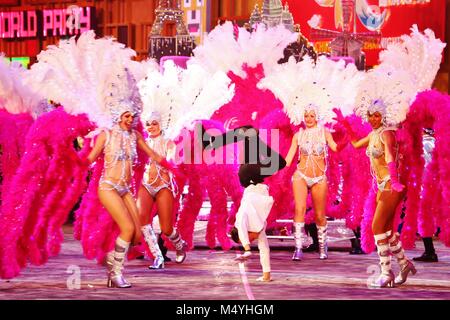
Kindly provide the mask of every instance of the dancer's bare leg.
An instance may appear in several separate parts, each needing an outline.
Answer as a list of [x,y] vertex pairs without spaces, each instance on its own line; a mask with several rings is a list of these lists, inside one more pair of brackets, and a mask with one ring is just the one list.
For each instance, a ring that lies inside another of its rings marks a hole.
[[294,223],[293,227],[295,242],[295,250],[291,260],[299,261],[303,258],[302,247],[302,235],[305,223],[306,204],[308,192],[307,183],[302,179],[297,179],[299,178],[293,180],[293,191],[294,195],[295,207]]
[[162,233],[169,237],[173,232],[174,227],[173,216],[173,204],[174,198],[172,192],[168,189],[162,189],[156,196],[156,200],[158,211],[159,220]]
[[138,192],[137,206],[138,208],[140,221],[142,226],[144,226],[150,223],[151,213],[153,207],[154,201],[153,197],[151,197],[151,196],[145,187],[141,185]]
[[115,190],[99,190],[98,195],[101,203],[109,213],[112,217],[119,227],[120,231],[119,237],[123,240],[127,242],[132,242],[136,231],[135,228],[135,224],[131,214],[130,214],[123,198],[119,196]]
[[139,212],[137,207],[136,202],[131,193],[128,193],[122,197],[126,206],[133,222],[135,228],[135,232],[134,236],[133,241],[134,244],[138,244],[140,241],[142,236],[140,219],[139,218]]

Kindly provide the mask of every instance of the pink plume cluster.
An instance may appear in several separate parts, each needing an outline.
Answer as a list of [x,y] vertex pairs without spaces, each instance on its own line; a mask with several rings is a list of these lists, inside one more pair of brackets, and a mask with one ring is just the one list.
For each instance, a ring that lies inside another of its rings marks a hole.
[[92,125],[84,115],[78,116],[69,115],[61,109],[57,109],[38,118],[29,130],[25,143],[25,151],[17,171],[10,184],[9,190],[3,197],[3,204],[0,215],[0,225],[2,237],[0,239],[0,277],[5,278],[14,278],[29,262],[36,265],[40,265],[46,262],[49,257],[58,254],[63,237],[61,227],[84,190],[86,181],[86,173],[73,146],[73,141],[79,136],[84,136],[92,129]]
[[[440,238],[445,245],[450,246],[450,215],[449,210],[450,202],[450,147],[448,143],[450,136],[449,130],[450,124],[450,96],[431,90],[420,93],[411,107],[403,127],[400,132],[402,151],[404,162],[401,175],[406,178],[407,190],[406,213],[402,233],[402,241],[406,249],[413,247],[417,230],[423,237],[432,236],[438,227],[442,228]],[[436,140],[431,162],[426,168],[424,165],[422,136],[424,128],[434,128]]]

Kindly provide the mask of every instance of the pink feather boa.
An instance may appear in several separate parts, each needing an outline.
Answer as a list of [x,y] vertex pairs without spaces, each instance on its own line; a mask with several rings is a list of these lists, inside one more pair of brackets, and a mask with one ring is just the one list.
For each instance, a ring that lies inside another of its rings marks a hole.
[[[4,196],[4,202],[0,216],[0,226],[2,234],[0,241],[0,277],[5,278],[12,278],[18,275],[21,269],[26,266],[28,260],[34,264],[44,264],[50,256],[58,254],[62,238],[61,227],[66,220],[70,211],[83,191],[85,177],[76,153],[73,147],[73,141],[78,136],[84,136],[92,129],[92,125],[85,116],[72,116],[66,113],[61,108],[40,117],[29,130],[25,146],[26,150],[16,174],[11,183],[9,192]],[[67,191],[71,184],[73,189]]]
[[361,247],[365,253],[370,253],[376,248],[375,244],[374,237],[372,229],[372,224],[375,211],[376,207],[376,185],[370,188],[368,196],[365,202],[363,216],[361,223]]
[[0,157],[0,170],[2,177],[0,192],[0,198],[9,190],[9,186],[14,175],[20,163],[20,160],[24,152],[25,142],[26,135],[34,120],[29,114],[22,114],[14,115],[0,109],[0,144],[2,151]]
[[[440,226],[441,230],[440,238],[446,246],[450,246],[450,214],[448,209],[450,202],[450,167],[449,163],[450,155],[450,147],[448,143],[450,136],[449,130],[450,124],[450,96],[433,90],[420,93],[411,107],[403,128],[400,132],[405,165],[403,166],[402,175],[406,177],[408,193],[407,193],[406,212],[402,234],[402,241],[406,249],[414,246],[415,235],[418,230],[423,237],[432,235],[435,231],[436,226]],[[424,167],[422,137],[423,128],[434,128],[436,141],[431,163],[429,164],[425,173]]]
[[[215,248],[217,238],[223,250],[229,250],[232,245],[227,235],[229,225],[228,222],[233,221],[242,196],[242,189],[239,185],[237,174],[237,163],[226,164],[227,156],[234,155],[235,146],[231,145],[214,151],[207,151],[202,154],[202,163],[198,164],[182,164],[183,169],[189,182],[189,192],[184,201],[183,209],[180,214],[177,226],[184,240],[188,242],[190,249],[193,245],[193,235],[195,223],[203,202],[203,188],[205,188],[208,194],[211,204],[211,208],[205,238],[207,245],[211,248]],[[223,125],[219,121],[203,120],[202,123],[206,130],[215,130],[209,134],[216,135],[224,131]],[[227,196],[230,196],[233,202],[233,207],[229,214],[227,207]],[[224,164],[211,164],[213,159],[220,160]],[[191,133],[192,143],[195,134]],[[234,161],[237,159],[230,159]]]

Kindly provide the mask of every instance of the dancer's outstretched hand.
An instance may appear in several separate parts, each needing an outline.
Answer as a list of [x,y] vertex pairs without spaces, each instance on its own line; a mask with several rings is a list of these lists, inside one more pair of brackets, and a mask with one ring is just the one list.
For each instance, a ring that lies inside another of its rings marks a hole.
[[346,121],[341,110],[337,108],[333,108],[332,110],[336,115],[336,117],[332,119],[335,120],[340,123],[344,123]]

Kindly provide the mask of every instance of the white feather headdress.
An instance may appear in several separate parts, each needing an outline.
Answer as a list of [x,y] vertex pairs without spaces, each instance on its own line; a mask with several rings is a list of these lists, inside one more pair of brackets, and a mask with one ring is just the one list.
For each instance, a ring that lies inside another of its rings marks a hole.
[[419,30],[416,24],[411,29],[411,34],[402,36],[402,42],[398,44],[390,44],[385,51],[380,52],[380,68],[384,68],[402,70],[410,74],[417,91],[422,91],[430,89],[438,71],[442,60],[442,52],[446,45],[441,40],[436,38],[434,32],[428,28],[422,34]]
[[194,120],[207,119],[211,117],[213,113],[223,105],[230,101],[234,95],[234,85],[230,85],[231,81],[223,72],[210,73],[200,66],[195,64],[189,65],[186,70],[176,67],[173,61],[168,60],[165,64],[163,73],[153,70],[148,73],[146,79],[139,82],[139,89],[141,94],[144,107],[144,111],[141,118],[144,123],[149,120],[157,114],[161,121],[160,126],[170,140],[178,136],[183,128],[191,129],[191,126]]
[[321,124],[332,123],[335,116],[332,108],[340,108],[345,116],[352,113],[353,105],[356,95],[356,88],[363,77],[363,73],[358,71],[353,63],[346,66],[344,61],[336,62],[320,56],[316,63],[309,57],[297,63],[292,56],[287,63],[278,66],[263,79],[258,84],[258,88],[271,90],[274,94],[283,104],[285,113],[289,116],[291,122],[297,125],[303,121],[305,111],[314,110],[318,120]]
[[379,112],[383,117],[383,124],[388,127],[394,127],[404,121],[409,110],[410,105],[413,101],[417,92],[415,89],[413,80],[410,73],[400,70],[390,69],[384,68],[379,68],[369,71],[359,87],[355,105],[355,114],[368,121],[368,113],[372,113]]
[[35,117],[39,114],[36,112],[44,98],[24,82],[25,73],[29,72],[20,65],[19,63],[8,63],[1,53],[0,56],[0,108],[3,108],[10,113],[14,114],[25,113],[29,113]]
[[203,45],[197,47],[194,51],[194,56],[189,63],[198,64],[202,66],[210,72],[214,72],[221,71],[226,73],[230,71],[242,77],[246,77],[242,67],[245,63],[251,67],[255,67],[259,64],[263,64],[265,72],[274,67],[283,56],[284,50],[290,43],[296,41],[298,34],[290,31],[281,25],[274,28],[267,28],[263,25],[258,26],[257,30],[251,33],[244,28],[239,28],[239,34],[237,40],[235,37],[233,24],[227,21],[224,25],[218,26],[210,32],[205,40]]
[[118,121],[119,113],[130,111],[135,114],[140,113],[141,105],[135,79],[131,72],[139,68],[132,64],[140,64],[131,60],[135,52],[111,38],[96,39],[93,30],[81,35],[77,42],[74,37],[68,40],[61,40],[58,46],[50,46],[38,55],[38,63],[34,64],[27,79],[30,84],[48,98],[61,104],[67,112],[75,115],[85,113],[100,127],[110,128]]

